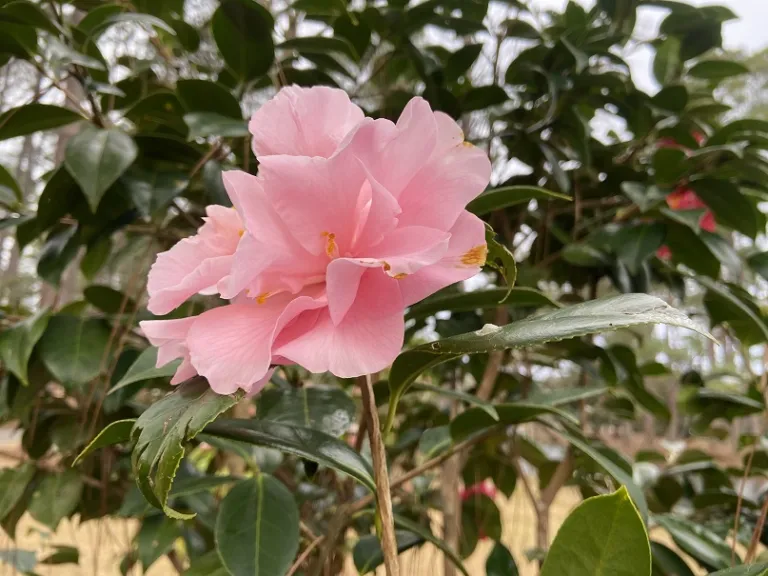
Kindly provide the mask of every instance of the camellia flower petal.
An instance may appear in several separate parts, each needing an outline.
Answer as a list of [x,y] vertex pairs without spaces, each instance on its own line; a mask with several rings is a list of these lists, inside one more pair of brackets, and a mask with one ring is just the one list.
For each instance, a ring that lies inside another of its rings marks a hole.
[[150,341],[161,348],[162,363],[176,357],[183,359],[184,374],[197,373],[207,378],[213,390],[224,395],[240,389],[253,393],[259,390],[272,365],[295,362],[312,372],[329,372],[344,378],[380,371],[390,365],[403,346],[405,308],[447,286],[475,275],[486,263],[485,224],[464,207],[489,185],[491,163],[482,151],[466,143],[458,125],[445,114],[433,112],[422,98],[413,98],[397,122],[367,119],[342,90],[288,87],[257,112],[249,125],[260,167],[257,177],[237,170],[223,173],[223,181],[235,209],[230,210],[213,207],[200,233],[160,255],[150,275],[150,309],[158,314],[167,312],[195,293],[217,293],[232,302],[184,320],[146,322],[141,325]]

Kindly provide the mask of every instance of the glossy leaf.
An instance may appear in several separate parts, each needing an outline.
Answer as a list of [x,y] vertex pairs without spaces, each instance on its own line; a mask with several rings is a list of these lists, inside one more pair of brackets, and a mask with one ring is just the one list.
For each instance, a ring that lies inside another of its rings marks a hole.
[[184,443],[192,439],[219,415],[236,404],[243,394],[219,395],[212,391],[205,380],[198,377],[178,386],[176,390],[148,408],[135,423],[131,437],[136,443],[132,456],[132,465],[137,484],[149,502],[173,518],[190,518],[195,516],[170,509],[167,504],[169,494],[177,468],[185,452]]
[[71,515],[75,510],[80,502],[84,484],[79,473],[72,469],[46,475],[38,487],[32,498],[29,508],[30,514],[38,521],[55,531],[61,520]]
[[519,572],[513,556],[505,546],[501,542],[496,542],[486,561],[485,569],[486,571],[486,576],[519,576]]
[[724,60],[703,60],[696,63],[687,73],[693,77],[708,80],[721,80],[730,77],[746,74],[750,72],[748,68],[742,64],[737,62]]
[[565,194],[560,193],[533,186],[507,186],[488,190],[473,200],[467,205],[467,209],[471,212],[480,216],[509,207],[529,202],[533,199],[538,200],[559,200],[572,201],[571,197]]
[[262,5],[248,0],[224,0],[217,9],[211,21],[211,29],[214,39],[225,62],[232,71],[244,80],[252,80],[268,72],[274,59],[274,46],[272,38],[274,23],[272,16]]
[[274,388],[263,392],[258,396],[257,419],[266,421],[290,424],[317,430],[336,437],[341,436],[355,420],[356,409],[354,401],[342,390],[337,388],[327,389],[307,386],[300,388],[280,389]]
[[589,334],[651,324],[660,323],[687,328],[706,335],[705,331],[683,314],[659,299],[645,294],[627,294],[620,296],[603,298],[550,312],[501,327],[487,325],[480,330],[423,345],[401,354],[394,362],[390,373],[389,382],[391,394],[389,411],[394,411],[404,390],[425,370],[462,355],[487,352],[504,349],[529,347],[548,342],[573,338]]
[[495,418],[482,408],[471,408],[462,412],[452,420],[450,425],[451,433],[454,442],[459,442],[476,433],[497,425],[513,425],[532,421],[541,416],[549,414],[555,415],[567,421],[576,422],[573,417],[553,406],[523,402],[513,402],[515,403],[493,404],[494,409],[499,418]]
[[712,570],[725,569],[731,566],[731,546],[716,534],[705,527],[694,523],[677,516],[659,516],[654,519],[662,527],[668,531],[679,548],[694,558],[703,566]]
[[651,541],[652,560],[654,575],[663,576],[694,576],[694,574],[683,559],[677,553],[666,546],[655,541]]
[[110,335],[110,331],[106,324],[100,320],[64,315],[56,315],[51,318],[39,345],[40,357],[51,374],[65,386],[83,386],[98,376],[104,368],[104,360]]
[[236,138],[248,136],[248,131],[245,120],[233,119],[217,113],[205,112],[192,112],[184,115],[184,120],[189,128],[189,139],[202,138],[211,136],[230,137]]
[[41,131],[52,130],[84,119],[81,115],[69,109],[46,104],[33,103],[10,109],[0,115],[0,141]]
[[135,424],[136,420],[132,419],[126,419],[113,422],[109,424],[99,432],[95,438],[86,446],[73,462],[73,467],[83,460],[86,456],[99,449],[116,444],[131,441],[131,432]]
[[364,459],[346,443],[317,430],[282,423],[254,420],[222,420],[210,425],[206,429],[206,434],[272,448],[308,459],[348,474],[372,490],[376,489],[369,463]]
[[26,463],[16,468],[6,468],[0,471],[0,520],[4,519],[12,510],[24,493],[27,486],[32,480],[35,474],[35,467],[33,463]]
[[43,310],[0,333],[0,357],[5,368],[11,372],[25,385],[29,385],[28,378],[28,365],[33,349],[42,336],[48,324],[49,314],[47,310]]
[[322,53],[336,53],[345,55],[354,60],[358,59],[358,55],[350,42],[343,38],[318,36],[308,36],[288,39],[277,46],[278,49],[289,50],[295,50],[301,53],[306,52],[313,53],[317,52]]
[[232,576],[252,576],[256,574],[285,574],[290,567],[298,550],[299,538],[299,512],[293,496],[281,482],[269,475],[260,474],[254,478],[242,481],[233,488],[222,501],[216,522],[215,535],[217,549],[223,564]]
[[511,292],[505,288],[487,289],[461,293],[450,293],[440,294],[422,301],[411,306],[406,315],[406,319],[422,319],[442,311],[460,312],[498,308],[501,305],[511,308],[524,307],[522,308],[561,307],[561,305],[550,298],[540,291],[523,287],[514,287]]
[[430,529],[410,519],[396,513],[394,519],[396,528],[400,528],[408,531],[421,537],[424,541],[429,542],[442,551],[444,555],[448,557],[457,569],[466,576],[470,576],[469,575],[461,560],[442,539],[435,536]]
[[187,173],[179,171],[146,170],[133,166],[122,176],[121,180],[134,204],[144,216],[150,216],[163,209],[175,198],[184,192],[189,184],[189,177]]
[[[357,542],[353,550],[352,555],[355,567],[361,575],[372,573],[385,562],[379,539],[376,535],[364,535]],[[407,530],[395,530],[398,555],[416,546],[423,544],[425,541],[422,537]]]
[[586,500],[569,515],[559,530],[542,568],[541,576],[580,576],[587,574],[594,576],[648,576],[651,571],[651,552],[645,526],[626,489],[622,488],[613,494],[593,497]]
[[155,367],[157,359],[157,348],[151,346],[144,349],[122,378],[109,390],[109,394],[113,393],[120,389],[140,381],[144,381],[156,378],[167,378],[173,375],[178,367],[181,361],[177,360],[172,361],[160,368]]
[[235,119],[242,119],[242,113],[239,102],[225,87],[218,83],[206,80],[192,79],[186,79],[177,81],[176,88],[177,94],[186,112],[208,112]]
[[80,187],[84,194],[92,211],[95,212],[105,192],[125,171],[133,162],[139,151],[130,136],[121,130],[115,129],[108,130],[89,128],[80,132],[68,142],[64,160],[64,165]]

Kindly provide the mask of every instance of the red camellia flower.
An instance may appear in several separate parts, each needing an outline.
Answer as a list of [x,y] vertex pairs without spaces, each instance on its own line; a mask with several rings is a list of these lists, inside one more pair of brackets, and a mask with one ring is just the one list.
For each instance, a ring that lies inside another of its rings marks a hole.
[[[667,204],[670,209],[676,211],[706,209],[699,221],[699,225],[701,229],[709,232],[715,232],[716,221],[713,213],[701,199],[697,195],[693,190],[682,185],[666,197]],[[671,252],[667,246],[663,246],[658,249],[657,254],[658,258],[667,259],[671,257]]]

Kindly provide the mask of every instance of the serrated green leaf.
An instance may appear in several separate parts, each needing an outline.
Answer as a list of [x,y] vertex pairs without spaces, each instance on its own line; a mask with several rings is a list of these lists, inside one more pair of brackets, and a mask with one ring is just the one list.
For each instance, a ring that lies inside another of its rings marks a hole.
[[203,378],[197,377],[178,386],[176,390],[148,408],[133,425],[132,438],[136,442],[132,456],[132,466],[137,483],[144,496],[154,506],[162,509],[170,518],[188,519],[195,515],[176,511],[168,507],[167,502],[175,474],[185,452],[184,443],[193,438],[222,413],[236,404],[243,397],[241,392],[231,395],[220,395],[213,392]]

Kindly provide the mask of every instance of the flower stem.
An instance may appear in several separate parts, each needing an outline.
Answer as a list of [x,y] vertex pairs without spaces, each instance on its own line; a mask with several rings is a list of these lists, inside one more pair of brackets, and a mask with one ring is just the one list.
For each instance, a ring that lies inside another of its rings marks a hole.
[[377,408],[374,396],[372,382],[370,375],[366,375],[360,382],[364,410],[367,420],[367,426],[372,456],[376,486],[377,504],[377,510],[380,522],[380,535],[381,544],[387,576],[399,576],[399,566],[389,479],[385,449],[381,434]]

